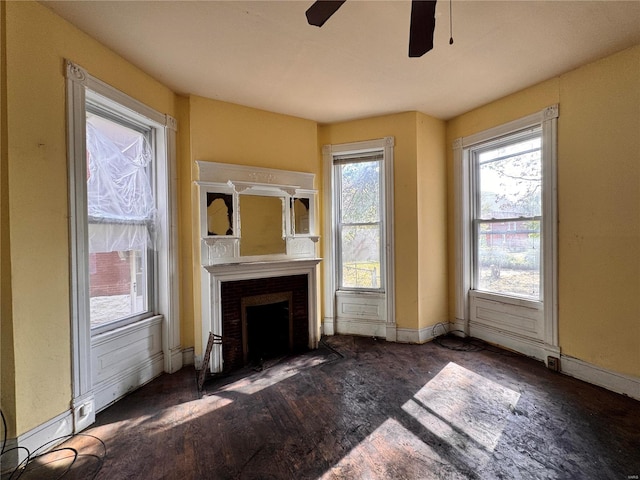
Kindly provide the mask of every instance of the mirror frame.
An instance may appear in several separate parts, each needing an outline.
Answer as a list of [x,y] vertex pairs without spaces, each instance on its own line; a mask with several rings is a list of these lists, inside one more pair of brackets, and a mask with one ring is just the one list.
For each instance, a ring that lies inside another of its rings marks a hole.
[[[316,233],[317,190],[313,189],[315,175],[309,173],[197,161],[200,180],[195,182],[199,192],[201,251],[201,264],[205,266],[218,263],[237,263],[251,261],[262,261],[301,258],[317,258],[316,248],[319,237]],[[282,199],[282,237],[286,243],[286,252],[252,256],[242,256],[239,251],[242,238],[242,214],[240,206],[241,195],[276,197]],[[210,193],[233,195],[233,211],[231,217],[233,235],[209,235],[207,208],[207,196]],[[309,204],[309,233],[296,233],[292,200],[299,198],[307,199]]]

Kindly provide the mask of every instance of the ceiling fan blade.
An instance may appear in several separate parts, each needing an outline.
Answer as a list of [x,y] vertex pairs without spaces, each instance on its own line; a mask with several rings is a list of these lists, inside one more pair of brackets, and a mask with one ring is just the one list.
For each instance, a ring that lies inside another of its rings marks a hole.
[[433,48],[433,41],[435,26],[435,14],[436,0],[412,0],[410,27],[409,50],[409,57],[420,57]]
[[342,5],[347,0],[340,0],[336,1],[330,0],[318,0],[312,4],[305,14],[310,25],[321,27]]

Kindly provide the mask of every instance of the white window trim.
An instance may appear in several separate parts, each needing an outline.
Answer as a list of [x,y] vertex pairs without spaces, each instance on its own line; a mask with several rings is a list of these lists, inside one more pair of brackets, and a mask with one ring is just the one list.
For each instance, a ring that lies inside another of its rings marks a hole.
[[386,242],[385,248],[386,264],[385,278],[386,300],[386,340],[395,342],[397,337],[395,315],[395,282],[394,241],[393,222],[386,220],[394,213],[393,167],[394,137],[390,136],[374,140],[322,146],[324,172],[323,187],[324,230],[325,234],[324,251],[324,307],[323,332],[328,335],[333,335],[335,331],[335,306],[336,278],[335,274],[337,261],[335,257],[336,247],[336,237],[334,233],[335,218],[333,201],[333,178],[334,172],[333,157],[342,153],[354,153],[384,150],[385,206],[386,218],[384,223]]
[[544,316],[544,345],[539,353],[546,361],[546,354],[559,356],[557,314],[558,310],[557,294],[557,120],[559,113],[559,105],[555,104],[533,114],[493,128],[465,137],[455,139],[453,143],[454,163],[454,182],[455,204],[454,209],[456,265],[455,269],[456,281],[455,287],[456,295],[454,329],[469,333],[469,293],[471,286],[472,231],[471,224],[472,201],[470,188],[472,171],[468,151],[471,146],[535,126],[542,126],[543,178],[542,194],[543,210],[543,275],[541,288]]
[[177,121],[170,116],[160,113],[92,76],[86,70],[66,59],[65,64],[67,99],[67,141],[69,168],[70,256],[72,339],[72,407],[74,422],[73,432],[81,431],[95,420],[91,357],[91,334],[88,291],[77,286],[87,284],[89,279],[86,264],[77,260],[85,257],[88,249],[87,226],[84,216],[86,209],[86,166],[85,121],[86,91],[91,90],[91,96],[101,97],[106,104],[116,105],[130,116],[140,118],[164,132],[164,141],[159,143],[164,150],[158,150],[158,158],[165,158],[167,162],[158,162],[156,177],[166,185],[166,194],[157,196],[160,237],[156,266],[158,283],[156,292],[158,313],[163,316],[162,329],[162,349],[164,356],[164,371],[171,373],[182,368],[182,350],[180,340],[177,251],[177,212],[175,208],[177,187],[176,164],[176,139]]

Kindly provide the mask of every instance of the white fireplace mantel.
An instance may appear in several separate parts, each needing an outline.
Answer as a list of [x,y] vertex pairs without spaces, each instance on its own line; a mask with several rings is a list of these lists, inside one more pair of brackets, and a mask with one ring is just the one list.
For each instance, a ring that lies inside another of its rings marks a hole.
[[[209,333],[224,337],[222,317],[221,290],[224,282],[302,275],[306,275],[308,283],[308,321],[309,327],[308,346],[313,349],[317,348],[320,336],[317,267],[321,259],[317,258],[316,205],[315,175],[311,173],[212,162],[198,161],[198,179],[196,183],[199,193],[201,243],[202,343],[202,352],[206,351]],[[241,216],[238,199],[243,195],[274,196],[282,199],[282,238],[286,240],[286,251],[259,255],[242,255],[240,245],[242,241]],[[230,233],[217,235],[209,232],[207,207],[209,194],[224,194],[230,204]],[[223,370],[223,345],[215,343],[209,361],[210,372],[217,373]],[[302,221],[300,231],[296,231],[295,209],[292,205],[296,199],[307,200],[308,217]],[[196,367],[202,368],[202,357],[196,360]]]
[[[321,259],[317,258],[292,259],[218,264],[202,266],[202,352],[206,350],[209,332],[222,336],[222,315],[221,292],[223,282],[300,275],[307,275],[308,290],[309,337],[308,344],[309,348],[313,349],[317,348],[320,336],[317,291],[317,266]],[[214,344],[209,364],[212,373],[222,372],[223,366],[222,345]]]

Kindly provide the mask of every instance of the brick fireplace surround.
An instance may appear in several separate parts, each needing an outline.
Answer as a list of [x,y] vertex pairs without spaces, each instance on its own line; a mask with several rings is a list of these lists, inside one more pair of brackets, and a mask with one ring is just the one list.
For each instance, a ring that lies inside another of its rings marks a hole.
[[316,267],[321,259],[313,259],[291,259],[256,262],[243,262],[203,266],[202,289],[203,310],[202,320],[203,352],[205,350],[209,332],[222,336],[222,344],[213,346],[209,365],[212,373],[227,371],[243,365],[242,311],[242,298],[269,294],[292,293],[292,350],[317,349],[320,334],[319,322]]
[[[223,282],[221,286],[221,295],[223,371],[229,371],[244,366],[246,353],[244,349],[246,341],[243,341],[243,329],[246,335],[246,324],[243,328],[242,299],[252,297],[283,293],[291,293],[291,314],[292,320],[290,328],[291,341],[290,350],[295,351],[302,351],[308,349],[309,337],[308,291],[307,275],[293,275],[271,278],[243,280]],[[266,318],[260,321],[270,321]]]

